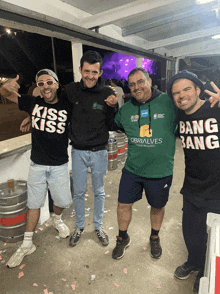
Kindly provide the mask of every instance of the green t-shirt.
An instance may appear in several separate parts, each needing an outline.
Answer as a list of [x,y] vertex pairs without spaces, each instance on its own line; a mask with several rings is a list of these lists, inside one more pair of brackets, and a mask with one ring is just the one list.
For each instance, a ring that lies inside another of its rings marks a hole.
[[123,105],[120,109],[115,118],[115,121],[119,128],[123,128],[128,138],[128,156],[124,167],[129,171],[139,176],[151,178],[162,178],[173,174],[174,157],[175,149],[175,140],[176,118],[177,116],[176,111],[171,100],[166,94],[162,93],[149,102],[144,104],[140,104],[133,99]]

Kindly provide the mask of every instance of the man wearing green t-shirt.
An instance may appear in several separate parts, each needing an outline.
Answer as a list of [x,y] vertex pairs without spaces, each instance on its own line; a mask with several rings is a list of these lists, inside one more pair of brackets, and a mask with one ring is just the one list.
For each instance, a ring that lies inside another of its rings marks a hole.
[[116,241],[116,245],[111,256],[115,259],[119,259],[124,256],[125,249],[130,245],[130,238],[127,231],[132,215],[132,205],[142,198],[143,189],[145,191],[146,197],[151,207],[150,217],[151,223],[151,234],[150,238],[151,252],[151,256],[156,259],[161,258],[162,250],[158,234],[164,217],[164,207],[168,201],[169,191],[172,181],[173,168],[174,162],[175,142],[176,114],[173,103],[167,95],[156,89],[151,88],[152,82],[147,71],[141,68],[135,68],[130,73],[128,77],[128,81],[132,96],[132,99],[121,107],[115,118],[118,128],[125,132],[128,138],[128,156],[123,170],[119,188],[119,192],[117,213],[119,229],[119,234]]

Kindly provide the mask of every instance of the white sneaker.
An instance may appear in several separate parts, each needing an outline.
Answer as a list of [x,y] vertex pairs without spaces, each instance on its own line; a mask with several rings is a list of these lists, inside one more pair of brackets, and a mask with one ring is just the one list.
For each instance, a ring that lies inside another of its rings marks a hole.
[[7,267],[12,268],[17,266],[20,265],[23,259],[26,255],[30,255],[31,254],[36,250],[36,246],[33,244],[29,247],[24,247],[20,246],[17,250],[11,257],[7,263]]
[[61,220],[58,222],[57,223],[54,219],[53,221],[53,227],[59,232],[59,236],[62,238],[66,238],[69,237],[70,233],[70,231],[68,227],[64,224],[63,220]]

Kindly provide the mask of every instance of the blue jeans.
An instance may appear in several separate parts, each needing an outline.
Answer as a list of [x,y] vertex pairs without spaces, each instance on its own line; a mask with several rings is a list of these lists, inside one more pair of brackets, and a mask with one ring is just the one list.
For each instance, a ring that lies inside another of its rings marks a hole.
[[75,222],[76,227],[80,229],[84,228],[85,222],[85,196],[87,180],[88,168],[89,167],[91,168],[92,182],[92,190],[94,194],[94,199],[93,222],[96,229],[101,229],[104,211],[105,192],[104,191],[104,177],[106,173],[108,162],[107,150],[91,151],[79,150],[72,148],[72,172],[74,191],[74,199],[75,213],[76,217]]

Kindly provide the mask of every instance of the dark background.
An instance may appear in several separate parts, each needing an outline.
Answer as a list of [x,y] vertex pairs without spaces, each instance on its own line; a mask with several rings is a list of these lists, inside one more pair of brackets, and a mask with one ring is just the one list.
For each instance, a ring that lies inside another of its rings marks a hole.
[[[4,27],[0,27],[0,75],[8,75],[13,76],[18,73],[21,79],[21,83],[26,84],[30,83],[35,80],[35,76],[38,71],[43,68],[49,68],[54,69],[53,60],[52,41],[50,37],[24,32],[25,31],[12,30],[11,34],[7,34]],[[70,42],[54,38],[54,45],[57,71],[61,84],[66,84],[73,80],[71,44]]]

